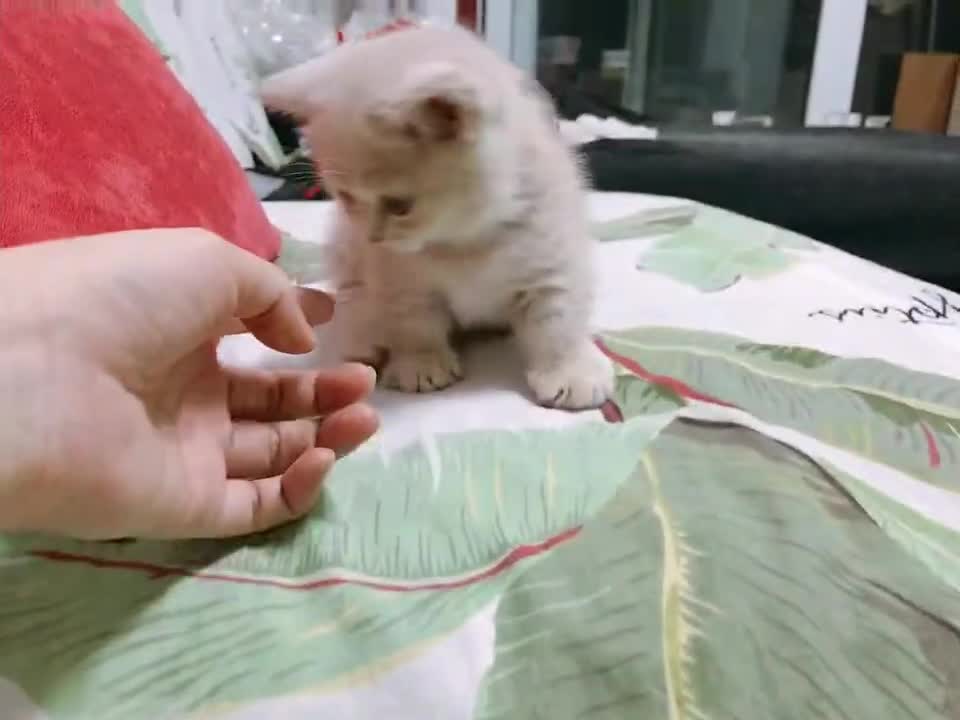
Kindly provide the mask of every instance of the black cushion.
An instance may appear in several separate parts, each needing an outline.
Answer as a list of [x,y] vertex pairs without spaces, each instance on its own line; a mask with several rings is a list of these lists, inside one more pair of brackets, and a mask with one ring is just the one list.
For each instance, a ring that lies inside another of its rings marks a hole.
[[625,140],[600,140],[582,147],[596,190],[639,192],[685,197],[783,226],[879,263],[932,282],[960,290],[960,139],[889,131],[834,129],[778,130],[739,128],[714,128],[702,130],[664,130],[657,141]]

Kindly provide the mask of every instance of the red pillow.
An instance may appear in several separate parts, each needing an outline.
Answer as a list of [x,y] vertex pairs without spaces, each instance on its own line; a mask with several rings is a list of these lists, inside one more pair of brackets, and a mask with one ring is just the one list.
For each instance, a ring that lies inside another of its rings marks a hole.
[[201,226],[266,259],[273,260],[279,254],[280,236],[268,221],[232,153],[149,41],[114,3],[68,0],[0,2],[0,248],[64,237],[130,229]]

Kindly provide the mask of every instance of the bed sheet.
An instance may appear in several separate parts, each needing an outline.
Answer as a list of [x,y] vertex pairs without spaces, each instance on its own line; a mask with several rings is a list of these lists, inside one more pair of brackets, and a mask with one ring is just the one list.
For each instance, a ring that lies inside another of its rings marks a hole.
[[[224,542],[102,544],[24,537],[0,537],[0,718],[340,718],[410,720],[795,718],[933,720],[960,717],[960,345],[960,298],[778,228],[684,200],[598,193],[591,198],[600,291],[595,317],[598,345],[617,363],[617,394],[600,412],[569,413],[539,408],[528,399],[518,358],[508,339],[485,341],[468,350],[466,382],[439,394],[416,396],[377,391],[384,427],[369,444],[337,465],[316,511],[302,523],[253,538]],[[289,234],[279,263],[302,283],[323,286],[326,249],[317,243],[331,208],[319,203],[267,204],[271,220]],[[319,331],[319,350],[306,358],[282,357],[245,336],[222,345],[223,362],[255,366],[317,365],[332,361],[337,321]]]

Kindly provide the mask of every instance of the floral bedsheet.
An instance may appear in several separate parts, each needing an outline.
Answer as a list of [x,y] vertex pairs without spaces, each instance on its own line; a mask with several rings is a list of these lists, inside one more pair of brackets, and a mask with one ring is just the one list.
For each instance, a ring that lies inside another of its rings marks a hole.
[[[618,365],[617,396],[599,412],[573,414],[542,409],[529,402],[510,340],[485,341],[469,351],[466,383],[432,396],[376,394],[385,425],[373,442],[338,465],[315,512],[300,524],[236,542],[85,544],[38,537],[0,537],[0,719],[311,718],[417,720],[653,719],[940,720],[960,718],[960,297],[857,259],[797,235],[719,210],[668,198],[599,194],[592,198],[601,290],[596,316],[597,343]],[[314,244],[330,208],[314,203],[268,205],[272,221],[292,235],[279,262],[303,282],[319,282],[324,248]],[[336,326],[322,330],[324,350],[305,360],[278,356],[245,337],[223,344],[223,362],[257,365],[323,363]]]

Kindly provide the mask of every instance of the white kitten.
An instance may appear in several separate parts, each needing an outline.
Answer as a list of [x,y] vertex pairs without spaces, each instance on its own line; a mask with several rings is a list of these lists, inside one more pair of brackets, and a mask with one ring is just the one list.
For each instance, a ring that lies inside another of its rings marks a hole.
[[613,391],[613,366],[591,341],[589,322],[593,303],[592,242],[587,228],[584,181],[575,158],[559,136],[549,104],[522,74],[464,29],[420,28],[400,31],[337,49],[325,56],[269,78],[262,89],[267,105],[301,118],[325,185],[340,205],[334,239],[347,247],[367,293],[363,349],[384,348],[389,356],[380,376],[386,386],[421,393],[446,387],[462,377],[460,362],[449,340],[452,329],[511,327],[524,353],[528,384],[541,404],[572,409],[599,406]]

